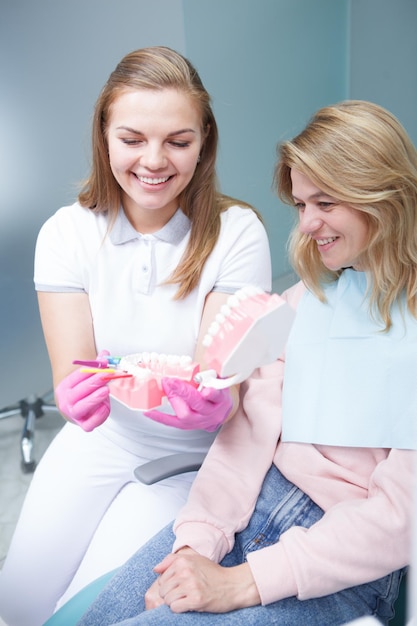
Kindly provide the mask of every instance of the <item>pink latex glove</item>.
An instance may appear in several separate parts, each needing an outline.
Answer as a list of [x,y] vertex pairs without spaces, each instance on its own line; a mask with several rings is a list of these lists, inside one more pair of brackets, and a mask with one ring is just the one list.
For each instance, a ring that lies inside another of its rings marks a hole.
[[205,387],[200,391],[187,382],[176,378],[166,377],[161,380],[166,395],[175,412],[175,415],[167,414],[157,410],[145,411],[146,416],[160,423],[186,430],[198,429],[213,432],[226,420],[233,406],[233,402],[229,388],[220,390],[209,387]]
[[[103,374],[98,373],[94,374],[81,372],[80,368],[70,374],[61,381],[55,389],[55,397],[59,411],[72,422],[80,426],[84,431],[89,432],[93,430],[104,422],[110,414],[110,402],[108,386]],[[97,357],[97,360],[101,360],[103,356],[111,354],[106,351],[101,351]]]

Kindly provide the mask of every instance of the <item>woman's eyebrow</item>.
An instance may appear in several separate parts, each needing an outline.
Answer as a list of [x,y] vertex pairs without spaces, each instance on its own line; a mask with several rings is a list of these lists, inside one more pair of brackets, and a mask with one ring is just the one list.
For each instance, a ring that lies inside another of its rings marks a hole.
[[169,133],[168,136],[173,136],[186,133],[196,133],[196,130],[192,128],[183,128],[185,129],[180,129],[180,130]]
[[115,129],[117,130],[124,130],[132,133],[137,134],[143,135],[144,134],[140,131],[127,126],[120,126]]
[[[196,133],[196,130],[192,128],[183,128],[185,129],[181,129],[168,133],[168,137],[174,136],[187,133]],[[123,130],[134,134],[141,135],[145,135],[145,133],[139,130],[126,126],[121,126],[117,127],[117,130]]]
[[[333,196],[325,192],[319,191],[308,196],[307,200],[312,200],[324,197],[331,199],[333,199]],[[296,200],[303,201],[302,199],[297,197],[296,195],[292,194],[293,199]]]

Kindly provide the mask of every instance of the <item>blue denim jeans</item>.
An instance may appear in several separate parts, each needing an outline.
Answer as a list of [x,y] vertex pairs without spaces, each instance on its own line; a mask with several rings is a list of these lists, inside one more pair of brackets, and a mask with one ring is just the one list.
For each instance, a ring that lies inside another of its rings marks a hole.
[[[304,624],[311,626],[337,626],[367,615],[375,616],[384,625],[393,615],[393,604],[397,596],[403,571],[397,571],[374,582],[350,588],[334,594],[319,598],[300,601],[295,596],[264,606],[256,606],[220,614],[193,612],[175,614],[165,605],[150,611],[145,611],[143,596],[156,577],[151,568],[171,550],[174,537],[170,526],[159,533],[134,555],[106,586],[76,626],[109,626],[117,624],[121,626],[198,626],[203,625],[236,626],[249,625],[258,626],[275,625],[288,626]],[[277,542],[281,534],[294,525],[309,527],[321,518],[323,511],[305,494],[285,479],[273,465],[267,474],[254,512],[247,528],[237,534],[234,548],[222,561],[223,566],[233,566],[243,563],[247,553]]]

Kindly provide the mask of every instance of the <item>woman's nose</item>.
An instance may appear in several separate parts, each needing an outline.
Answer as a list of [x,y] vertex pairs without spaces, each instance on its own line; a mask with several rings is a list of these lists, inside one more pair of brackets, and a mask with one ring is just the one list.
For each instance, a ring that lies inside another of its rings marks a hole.
[[157,145],[149,143],[147,146],[141,157],[141,164],[150,169],[160,169],[166,166],[166,159],[163,148],[164,147]]
[[320,210],[316,208],[311,208],[307,206],[303,210],[299,212],[299,230],[304,234],[312,234],[321,228],[323,223],[322,214]]

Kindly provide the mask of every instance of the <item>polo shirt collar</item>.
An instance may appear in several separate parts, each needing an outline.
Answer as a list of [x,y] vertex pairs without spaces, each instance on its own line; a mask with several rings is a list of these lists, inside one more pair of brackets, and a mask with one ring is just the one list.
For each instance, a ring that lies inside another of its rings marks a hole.
[[[163,228],[151,235],[153,237],[174,245],[179,244],[191,228],[191,222],[179,207],[173,216]],[[109,236],[111,241],[115,245],[123,244],[136,239],[140,239],[145,236],[135,230],[127,218],[122,208],[120,208]]]

